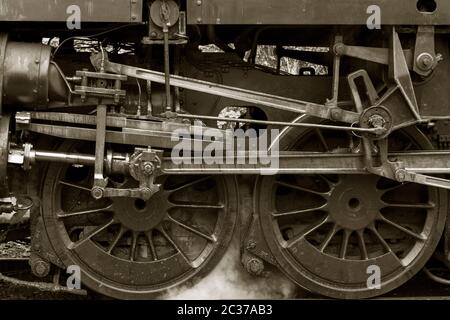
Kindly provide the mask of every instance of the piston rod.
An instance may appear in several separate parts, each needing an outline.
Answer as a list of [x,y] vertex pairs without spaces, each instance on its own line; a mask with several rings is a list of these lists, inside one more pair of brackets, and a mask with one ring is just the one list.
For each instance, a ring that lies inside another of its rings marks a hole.
[[95,164],[95,156],[93,155],[80,154],[68,153],[63,153],[47,151],[35,151],[35,161],[53,162],[64,163],[84,165],[90,166]]
[[[182,158],[162,157],[161,162],[161,173],[168,174],[260,174],[266,170],[270,170],[280,174],[368,174],[365,164],[363,154],[345,153],[284,152],[262,156],[258,155],[259,165],[248,160],[255,154],[248,152],[239,155],[231,154],[219,159],[199,158]],[[424,174],[450,174],[450,169],[448,165],[450,157],[450,151],[419,151],[417,152],[410,152],[392,153],[388,155],[389,160],[402,162],[406,171]],[[10,150],[8,160],[9,164],[21,164],[25,162],[34,163],[38,161],[65,163],[91,166],[95,164],[95,155],[36,150],[32,150],[25,154],[23,149],[14,148]],[[130,154],[113,153],[109,150],[104,160],[106,172],[126,173],[129,164]],[[204,166],[207,161],[210,165]]]

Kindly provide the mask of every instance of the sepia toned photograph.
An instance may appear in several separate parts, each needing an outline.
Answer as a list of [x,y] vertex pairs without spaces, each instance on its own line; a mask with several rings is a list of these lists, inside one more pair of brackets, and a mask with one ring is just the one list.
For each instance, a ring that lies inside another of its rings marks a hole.
[[0,301],[95,301],[144,300],[177,319],[253,317],[271,319],[308,301],[321,301],[376,300],[450,300],[450,0],[0,0]]

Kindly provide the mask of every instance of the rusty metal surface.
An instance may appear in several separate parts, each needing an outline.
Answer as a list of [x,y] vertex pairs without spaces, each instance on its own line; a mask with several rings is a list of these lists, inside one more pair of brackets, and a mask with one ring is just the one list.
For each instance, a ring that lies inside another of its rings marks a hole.
[[417,10],[417,1],[404,0],[274,0],[229,0],[225,2],[221,0],[188,0],[188,24],[274,24],[281,25],[285,24],[322,25],[365,25],[370,15],[366,13],[369,6],[378,5],[381,9],[381,25],[450,25],[450,2],[446,0],[436,0],[437,10],[433,13],[422,13]]
[[72,13],[67,13],[68,8],[73,5],[78,5],[81,10],[81,16],[82,22],[142,22],[143,0],[0,0],[0,21],[28,21],[65,22]]

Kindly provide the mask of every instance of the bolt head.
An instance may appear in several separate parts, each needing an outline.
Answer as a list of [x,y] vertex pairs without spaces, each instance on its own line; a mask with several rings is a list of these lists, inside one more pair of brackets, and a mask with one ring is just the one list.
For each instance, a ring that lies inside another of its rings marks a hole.
[[147,175],[149,175],[153,174],[154,170],[154,165],[151,163],[145,163],[143,166],[143,172]]
[[430,70],[433,67],[435,59],[434,58],[431,54],[427,53],[423,53],[419,55],[417,59],[417,63],[418,67],[425,71],[426,71]]
[[253,241],[249,241],[247,244],[247,249],[252,250],[256,248],[256,243]]
[[261,275],[264,271],[264,264],[260,259],[252,258],[247,263],[246,267],[249,273],[253,274],[254,275]]
[[378,115],[374,115],[369,118],[369,123],[375,128],[383,128],[386,122],[385,121],[383,117]]
[[404,169],[400,169],[396,171],[395,176],[397,180],[397,181],[402,182],[404,182],[406,178],[406,171]]
[[41,277],[46,277],[50,272],[50,264],[42,260],[37,260],[33,265],[33,272],[36,276]]
[[331,111],[331,118],[335,120],[340,120],[342,116],[342,110],[338,108],[333,108]]
[[337,55],[341,55],[344,53],[345,45],[343,43],[339,43],[335,45],[333,49],[334,49],[334,53]]
[[98,200],[102,198],[103,198],[103,193],[104,195],[103,189],[99,187],[94,187],[91,192],[93,198],[97,200]]

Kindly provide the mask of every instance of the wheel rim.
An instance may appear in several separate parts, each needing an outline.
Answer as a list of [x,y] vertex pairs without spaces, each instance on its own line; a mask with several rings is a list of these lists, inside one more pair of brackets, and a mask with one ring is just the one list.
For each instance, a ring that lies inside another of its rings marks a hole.
[[[65,265],[79,265],[82,271],[82,282],[93,290],[117,298],[152,298],[168,289],[191,280],[198,280],[217,264],[231,240],[237,216],[237,199],[235,179],[209,176],[174,176],[160,177],[156,182],[161,184],[161,190],[146,202],[139,199],[118,198],[97,200],[92,199],[89,193],[92,185],[93,169],[81,166],[51,165],[44,181],[42,212],[46,229],[54,250]],[[136,187],[136,183],[122,177],[110,177],[110,183],[119,188]],[[61,148],[66,151],[83,148],[75,144],[66,144]]]
[[[442,233],[446,211],[446,195],[444,191],[415,184],[402,184],[372,175],[307,175],[288,176],[261,177],[257,182],[256,209],[260,216],[263,233],[274,256],[284,272],[297,283],[308,290],[335,298],[365,298],[380,295],[401,285],[421,269],[433,252]],[[302,134],[296,143],[282,146],[284,149],[329,152],[341,149],[349,145],[348,135],[327,131],[309,131]],[[394,133],[389,146],[390,151],[422,149],[430,147],[418,132],[409,128],[406,132]],[[369,269],[376,265],[381,272],[381,289],[368,288]]]

